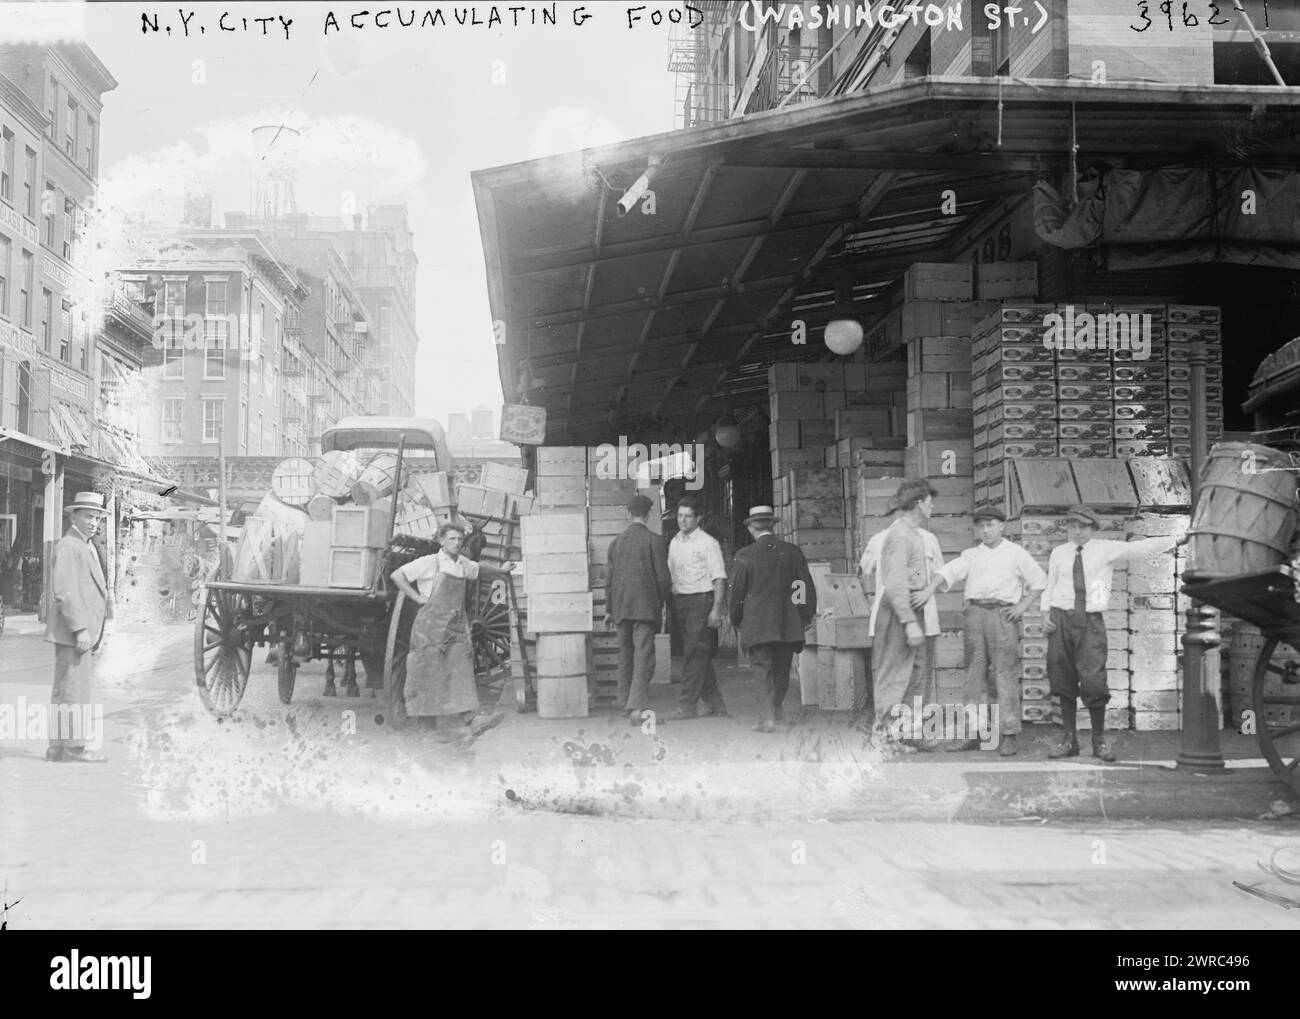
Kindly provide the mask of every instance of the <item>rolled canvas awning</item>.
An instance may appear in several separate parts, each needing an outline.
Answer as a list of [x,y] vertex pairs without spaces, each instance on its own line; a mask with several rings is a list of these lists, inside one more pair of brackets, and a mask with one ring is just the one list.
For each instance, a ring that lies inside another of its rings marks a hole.
[[[833,314],[857,318],[868,328],[889,309],[883,296],[912,262],[948,262],[1030,200],[1038,178],[1061,180],[1077,139],[1080,168],[1097,159],[1137,171],[1172,164],[1293,168],[1300,121],[1300,91],[1248,86],[1096,85],[1068,82],[929,77],[714,124],[473,173],[492,316],[501,326],[498,358],[507,403],[532,381],[529,401],[548,410],[548,443],[595,444],[638,427],[692,437],[712,396],[723,388],[738,406],[765,400],[767,365],[827,356],[818,328]],[[614,209],[622,191],[647,169],[651,156],[660,159],[653,216]],[[796,319],[810,325],[806,344],[791,342]]]

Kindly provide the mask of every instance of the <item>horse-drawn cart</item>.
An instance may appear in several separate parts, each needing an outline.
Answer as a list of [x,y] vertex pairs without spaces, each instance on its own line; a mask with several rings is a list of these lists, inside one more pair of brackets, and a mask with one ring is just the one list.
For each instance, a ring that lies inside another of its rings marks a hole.
[[1267,570],[1189,584],[1183,588],[1189,596],[1259,628],[1265,638],[1253,671],[1251,706],[1261,750],[1274,773],[1293,790],[1300,794],[1300,660],[1291,653],[1300,651],[1300,605],[1295,570],[1285,565]]
[[[297,670],[303,662],[326,660],[326,695],[334,694],[336,664],[341,664],[344,694],[358,697],[356,662],[360,657],[368,685],[377,694],[380,686],[394,722],[403,716],[401,697],[408,637],[416,606],[402,598],[389,579],[391,572],[413,559],[438,550],[433,537],[396,533],[397,499],[388,512],[387,539],[365,588],[219,580],[206,584],[195,633],[195,679],[203,704],[216,715],[228,715],[239,705],[248,682],[255,647],[275,649],[279,698],[287,705],[293,696]],[[396,455],[395,481],[399,489],[408,448],[430,453],[437,470],[451,472],[451,459],[441,427],[435,422],[415,419],[347,418],[321,435],[322,450],[395,449]],[[466,613],[477,671],[497,669],[509,658],[509,606],[487,580],[467,588]]]

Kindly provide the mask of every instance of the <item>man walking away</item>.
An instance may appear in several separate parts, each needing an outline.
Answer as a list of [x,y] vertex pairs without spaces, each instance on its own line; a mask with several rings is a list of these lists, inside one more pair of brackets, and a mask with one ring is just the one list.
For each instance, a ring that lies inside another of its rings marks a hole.
[[1187,540],[1172,536],[1160,536],[1128,542],[1093,538],[1101,522],[1091,507],[1075,506],[1066,517],[1067,542],[1052,549],[1043,596],[1044,630],[1048,633],[1047,666],[1051,694],[1059,698],[1065,733],[1061,744],[1049,751],[1049,758],[1065,758],[1079,755],[1076,727],[1077,700],[1081,698],[1091,717],[1093,756],[1103,761],[1114,761],[1116,757],[1104,737],[1105,708],[1110,696],[1106,672],[1108,645],[1103,613],[1109,608],[1114,563],[1168,551]]
[[[1046,575],[1024,548],[1004,538],[1005,514],[997,507],[985,506],[975,510],[974,519],[980,544],[966,551],[942,568],[926,588],[927,594],[964,584],[966,594],[963,624],[966,665],[966,704],[985,705],[992,699],[997,705],[1000,736],[998,748],[1001,757],[1017,754],[1017,736],[1021,731],[1019,648],[1019,620],[1046,585]],[[958,750],[978,749],[980,741],[973,738],[953,747]]]
[[678,719],[698,718],[698,701],[705,701],[705,714],[726,717],[727,711],[719,690],[713,659],[716,653],[726,594],[726,571],[720,543],[702,528],[699,505],[692,497],[686,497],[679,501],[677,511],[678,532],[669,544],[668,561],[673,593],[674,622],[683,646],[683,684]]
[[104,495],[81,491],[63,512],[71,517],[71,526],[54,548],[51,576],[50,605],[46,625],[45,641],[55,644],[55,670],[51,699],[53,716],[46,758],[52,762],[104,763],[106,758],[86,749],[79,726],[85,724],[91,698],[93,666],[92,652],[102,639],[106,619],[113,615],[102,565],[91,541],[106,513]]
[[609,546],[606,584],[607,608],[605,624],[616,628],[619,636],[619,676],[618,699],[633,726],[641,725],[655,663],[654,638],[672,591],[664,538],[648,529],[648,518],[654,503],[645,495],[636,495],[627,503],[630,524]]
[[[922,533],[933,507],[934,489],[924,480],[908,480],[900,486],[894,502],[899,516],[885,533],[881,554],[879,607],[873,641],[873,665],[876,724],[878,731],[888,731],[888,722],[896,705],[905,704],[911,709],[913,697],[925,697],[932,657],[933,640],[927,640],[912,599],[923,592],[929,581],[930,566]],[[903,740],[905,745],[924,750],[934,750],[934,742]]]
[[803,552],[796,546],[773,537],[772,528],[777,518],[770,506],[755,506],[744,521],[754,541],[736,553],[731,581],[730,616],[741,646],[748,649],[753,664],[758,668],[762,682],[763,714],[755,731],[773,733],[776,722],[784,719],[783,703],[788,690],[793,656],[804,647],[804,631],[815,617],[817,605],[815,587]]

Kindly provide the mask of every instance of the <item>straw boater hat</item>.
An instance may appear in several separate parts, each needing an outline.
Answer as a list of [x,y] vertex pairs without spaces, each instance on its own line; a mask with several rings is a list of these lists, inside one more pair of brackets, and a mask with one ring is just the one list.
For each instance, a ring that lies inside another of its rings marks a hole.
[[749,514],[743,522],[746,525],[754,522],[765,521],[776,521],[778,518],[771,506],[763,505],[750,507]]
[[105,504],[105,498],[102,494],[93,492],[78,492],[71,503],[66,504],[62,513],[69,514],[78,509],[89,510],[99,515],[107,515],[107,510]]

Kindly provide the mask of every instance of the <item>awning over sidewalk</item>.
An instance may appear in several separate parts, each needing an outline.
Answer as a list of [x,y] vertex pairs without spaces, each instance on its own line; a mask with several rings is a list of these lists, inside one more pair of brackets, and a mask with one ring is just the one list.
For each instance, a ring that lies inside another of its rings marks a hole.
[[[1080,168],[1097,159],[1138,169],[1171,163],[1293,165],[1300,124],[1300,90],[1240,86],[1092,85],[1055,81],[925,78],[860,93],[580,152],[480,171],[473,174],[493,316],[506,330],[497,354],[507,401],[536,381],[528,399],[549,411],[547,443],[596,443],[640,427],[694,435],[711,395],[723,389],[739,403],[763,398],[768,363],[822,356],[820,325],[833,313],[851,315],[868,326],[887,309],[880,297],[913,261],[948,261],[1028,199],[1039,176],[1060,180],[1076,131]],[[653,182],[654,211],[617,214],[616,203],[655,157],[663,161]],[[810,327],[806,346],[791,342],[796,318]]]

